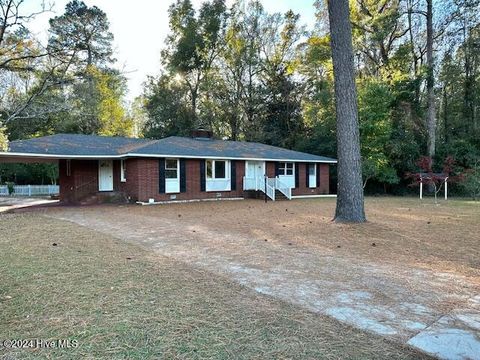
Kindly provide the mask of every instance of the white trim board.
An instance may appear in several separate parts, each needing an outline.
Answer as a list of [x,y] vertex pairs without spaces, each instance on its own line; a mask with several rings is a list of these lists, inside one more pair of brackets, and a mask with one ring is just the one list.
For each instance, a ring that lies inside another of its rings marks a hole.
[[244,200],[244,198],[242,197],[233,197],[231,198],[213,198],[197,199],[175,200],[169,200],[153,202],[144,202],[138,201],[135,203],[143,206],[152,205],[174,204],[177,203],[191,203],[195,202],[212,201],[231,201]]
[[19,157],[40,158],[53,159],[51,160],[60,159],[112,159],[139,158],[167,158],[190,159],[211,159],[232,160],[259,161],[282,162],[295,162],[299,163],[303,162],[314,163],[319,163],[336,164],[337,160],[304,160],[282,159],[260,158],[229,157],[213,156],[201,156],[189,155],[191,156],[181,155],[163,154],[159,155],[155,154],[135,154],[129,153],[118,155],[77,155],[55,154],[25,153],[5,152],[0,152],[0,157],[4,156],[12,158]]

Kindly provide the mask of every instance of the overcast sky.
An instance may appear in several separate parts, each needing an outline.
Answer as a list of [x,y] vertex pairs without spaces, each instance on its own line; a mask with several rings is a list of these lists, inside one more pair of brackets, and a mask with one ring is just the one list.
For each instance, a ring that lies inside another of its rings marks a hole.
[[[116,66],[124,72],[127,78],[130,91],[128,95],[129,101],[142,93],[142,84],[146,79],[147,75],[155,75],[159,74],[160,54],[168,29],[168,18],[167,9],[174,0],[83,0],[89,6],[96,5],[106,13],[110,23],[111,31],[114,35],[114,48],[117,61]],[[314,23],[314,0],[261,0],[267,12],[285,12],[290,9],[301,15],[301,22],[312,28]],[[42,38],[46,38],[49,18],[62,14],[68,0],[45,0],[46,3],[53,2],[53,12],[41,15],[30,23],[30,28]],[[27,0],[26,11],[31,9],[38,10],[41,0]],[[202,2],[201,0],[192,0],[197,9]],[[227,0],[227,5],[231,5],[232,0]]]

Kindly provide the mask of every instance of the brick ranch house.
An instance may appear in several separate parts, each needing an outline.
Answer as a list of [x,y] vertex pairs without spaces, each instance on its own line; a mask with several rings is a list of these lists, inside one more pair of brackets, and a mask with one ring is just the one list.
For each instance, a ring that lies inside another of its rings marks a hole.
[[253,196],[266,197],[272,199],[321,196],[329,193],[329,166],[336,163],[335,159],[290,150],[258,143],[216,140],[206,131],[195,131],[193,137],[169,137],[158,140],[71,134],[60,134],[25,140],[11,141],[7,152],[0,152],[0,162],[58,162],[59,170],[60,200],[66,203],[81,203],[87,198],[120,195],[132,202],[149,203],[179,200],[241,198]]

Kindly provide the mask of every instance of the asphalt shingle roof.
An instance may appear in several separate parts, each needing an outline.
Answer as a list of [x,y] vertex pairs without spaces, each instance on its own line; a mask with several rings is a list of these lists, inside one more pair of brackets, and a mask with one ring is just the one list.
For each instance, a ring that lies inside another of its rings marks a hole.
[[66,134],[57,134],[49,136],[26,140],[12,141],[9,145],[9,152],[58,156],[64,155],[69,156],[117,156],[121,155],[138,156],[160,156],[197,157],[207,157],[249,159],[288,160],[301,161],[335,162],[334,159],[267,145],[260,143],[179,137],[173,136],[158,140],[123,138],[125,137],[109,137],[90,135]]

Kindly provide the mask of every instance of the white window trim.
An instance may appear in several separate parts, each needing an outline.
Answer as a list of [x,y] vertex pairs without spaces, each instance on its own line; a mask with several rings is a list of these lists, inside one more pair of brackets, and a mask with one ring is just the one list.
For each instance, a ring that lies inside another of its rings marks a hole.
[[120,162],[120,181],[122,182],[126,182],[126,167],[125,163],[126,161],[125,159],[121,159]]
[[[309,174],[308,172],[309,180],[308,178],[309,184],[308,188],[316,188],[317,186],[317,175],[318,177],[317,168],[317,164],[310,164],[306,165],[309,166]],[[310,176],[315,176],[315,180],[313,186],[311,186],[310,181]],[[313,165],[314,170],[314,174],[312,175],[310,175],[310,169],[312,166]]]
[[[165,161],[165,193],[169,194],[173,194],[181,192],[180,191],[180,160],[175,158],[166,158]],[[176,167],[177,177],[175,178],[167,178],[166,175],[166,171],[169,170],[173,170],[173,168],[167,168],[167,162],[168,160],[172,160],[176,161]],[[177,181],[178,185],[178,191],[167,191],[167,181],[170,181]]]
[[[228,160],[219,159],[217,160],[211,159],[207,159],[205,164],[206,168],[205,177],[206,175],[206,180],[226,180],[231,178],[230,169],[231,171],[230,164],[231,162]],[[219,161],[225,162],[225,177],[223,178],[216,178],[215,175],[215,164],[218,160]],[[208,179],[208,172],[207,170],[209,161],[213,162],[212,163],[212,177]]]
[[[224,159],[207,159],[205,162],[205,184],[206,184],[205,188],[206,192],[214,192],[231,191],[231,161]],[[225,178],[215,178],[215,161],[221,161],[225,162]],[[210,179],[208,176],[208,170],[207,172],[208,165],[208,161],[211,161],[212,165],[212,176]],[[210,184],[210,187],[214,187],[214,184],[222,184],[222,183],[226,186],[222,187],[218,187],[208,189]]]
[[[279,176],[295,176],[295,163],[293,162],[280,162],[279,165]],[[286,173],[287,169],[287,164],[292,164],[292,173],[291,175],[287,175]],[[283,164],[284,166],[282,167],[281,165]],[[283,174],[281,173],[282,171],[283,173]]]

